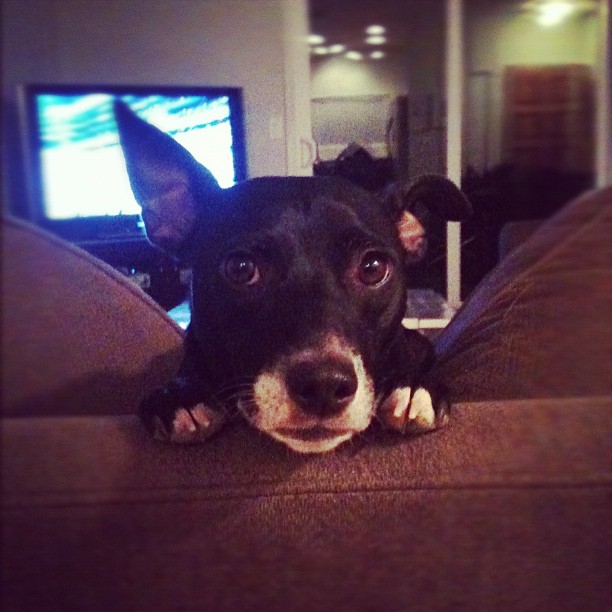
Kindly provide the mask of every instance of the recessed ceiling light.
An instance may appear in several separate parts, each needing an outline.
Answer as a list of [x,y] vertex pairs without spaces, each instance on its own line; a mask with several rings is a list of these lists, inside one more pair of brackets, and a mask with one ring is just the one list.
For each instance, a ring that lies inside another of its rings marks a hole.
[[329,52],[334,54],[336,53],[340,53],[344,51],[345,51],[346,47],[344,44],[333,44],[328,48]]
[[375,24],[377,25],[372,25],[368,26],[365,30],[366,34],[371,35],[381,35],[386,33],[386,29],[384,26]]
[[382,51],[378,50],[370,53],[369,57],[372,59],[381,59],[385,57],[385,53]]
[[317,34],[311,34],[307,36],[307,40],[308,44],[313,45],[320,45],[324,43],[326,39],[322,36]]
[[329,48],[322,46],[316,46],[318,47],[313,47],[311,50],[312,53],[316,55],[326,55],[330,53],[330,52]]
[[354,61],[358,61],[363,59],[363,54],[357,51],[352,50],[347,52],[346,51],[345,56],[346,58]]
[[372,36],[368,36],[365,40],[366,44],[377,45],[385,44],[387,41],[386,37],[381,35],[376,35]]

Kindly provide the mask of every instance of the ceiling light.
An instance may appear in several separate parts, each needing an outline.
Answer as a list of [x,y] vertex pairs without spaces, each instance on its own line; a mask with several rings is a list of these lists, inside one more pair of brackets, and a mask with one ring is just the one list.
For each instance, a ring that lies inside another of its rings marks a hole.
[[366,44],[377,45],[385,44],[387,40],[385,36],[379,35],[376,35],[372,36],[368,36],[365,40]]
[[378,50],[370,53],[369,57],[372,59],[381,59],[385,57],[385,53],[382,51]]
[[324,43],[326,39],[322,36],[317,34],[311,34],[307,36],[307,40],[308,44],[313,45],[320,45]]
[[537,6],[537,12],[536,21],[541,25],[545,27],[549,27],[557,25],[563,21],[573,13],[575,9],[575,5],[565,0],[551,0],[553,1],[544,2]]
[[310,52],[316,55],[326,55],[330,53],[330,49],[326,47],[322,46],[316,46],[318,47],[313,47]]
[[333,54],[338,53],[345,51],[346,47],[345,45],[341,44],[336,44],[332,45],[328,48],[329,52]]
[[365,30],[366,34],[371,35],[381,35],[386,33],[386,29],[384,26],[380,25],[369,25]]
[[358,61],[363,59],[363,54],[357,51],[351,51],[353,50],[346,52],[345,55],[346,58],[354,61]]

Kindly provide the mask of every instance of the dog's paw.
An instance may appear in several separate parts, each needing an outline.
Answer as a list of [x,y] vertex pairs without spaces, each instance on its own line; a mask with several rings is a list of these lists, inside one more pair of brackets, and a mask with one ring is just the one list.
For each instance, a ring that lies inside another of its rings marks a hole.
[[154,438],[160,441],[178,444],[195,444],[203,442],[219,430],[225,422],[224,414],[210,408],[203,403],[189,408],[178,407],[170,420],[159,415],[152,416],[150,422],[150,429]]
[[423,387],[417,387],[413,394],[411,387],[401,387],[394,390],[382,403],[379,409],[379,418],[386,427],[402,433],[414,434],[427,432],[445,426],[449,419],[450,407],[448,402],[444,399],[434,400],[430,392]]
[[164,442],[182,444],[193,444],[202,442],[218,431],[227,420],[227,413],[220,407],[214,408],[190,395],[190,389],[187,385],[175,381],[165,387],[161,387],[155,391],[140,404],[139,414],[145,426],[154,438]]

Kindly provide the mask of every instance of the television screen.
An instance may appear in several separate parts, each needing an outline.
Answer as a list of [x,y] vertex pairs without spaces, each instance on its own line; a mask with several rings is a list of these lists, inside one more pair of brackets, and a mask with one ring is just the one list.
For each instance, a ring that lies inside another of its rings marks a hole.
[[140,212],[129,185],[112,108],[113,99],[119,98],[127,104],[141,117],[173,137],[212,172],[221,187],[225,188],[246,177],[245,148],[242,121],[241,90],[234,88],[144,88],[40,86],[26,86],[24,90],[24,102],[35,221],[74,241],[117,238],[142,235]]

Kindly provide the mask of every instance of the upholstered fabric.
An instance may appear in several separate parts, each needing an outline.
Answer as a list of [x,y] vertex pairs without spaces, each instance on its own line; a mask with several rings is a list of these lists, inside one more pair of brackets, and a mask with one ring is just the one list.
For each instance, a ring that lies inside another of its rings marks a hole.
[[234,610],[238,611],[315,610],[606,610],[612,553],[605,535],[611,523],[609,433],[612,422],[611,400],[567,400],[459,405],[447,430],[409,440],[382,431],[330,455],[300,456],[238,424],[199,447],[169,447],[148,439],[134,417],[9,419],[3,427],[5,482],[5,590],[12,610]]
[[161,381],[169,379],[177,369],[182,350],[182,332],[152,300],[113,269],[79,249],[32,226],[13,219],[2,219],[2,317],[1,340],[3,414],[16,416],[83,414],[116,414],[133,412],[140,399]]
[[528,220],[526,221],[509,222],[502,227],[499,237],[498,252],[500,260],[523,243],[545,223],[541,220]]
[[[609,214],[612,189],[588,195],[571,205],[517,249],[482,284],[437,342],[441,375],[456,397],[487,401],[458,404],[446,429],[413,439],[377,430],[328,455],[300,456],[240,423],[233,423],[200,447],[167,446],[149,439],[133,412],[142,394],[176,371],[182,334],[156,305],[108,268],[62,242],[15,222],[5,223],[3,243],[2,383],[6,409],[2,424],[2,609],[17,611],[140,612],[146,610],[241,611],[335,611],[376,612],[384,610],[596,611],[609,609],[612,560],[610,541],[612,473],[610,446],[612,403],[609,391],[609,311],[604,308],[604,283],[609,282]],[[527,397],[525,401],[491,401],[507,397]]]
[[609,395],[612,391],[612,239],[612,188],[584,195],[566,207],[539,229],[525,242],[505,258],[478,287],[451,323],[437,339],[436,349],[439,359],[437,370],[457,400],[504,399]]

